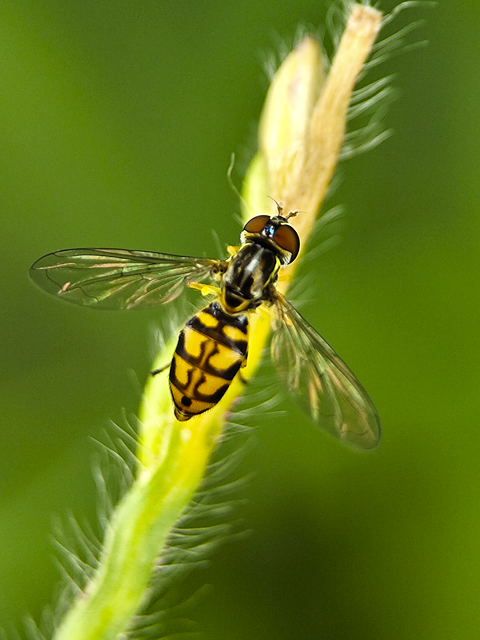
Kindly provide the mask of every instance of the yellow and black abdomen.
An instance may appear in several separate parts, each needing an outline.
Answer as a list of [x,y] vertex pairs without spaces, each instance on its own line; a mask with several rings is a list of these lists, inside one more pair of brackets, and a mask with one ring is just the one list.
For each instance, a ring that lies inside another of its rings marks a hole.
[[191,318],[186,324],[180,335],[170,369],[170,387],[175,406],[175,415],[178,420],[185,421],[210,409],[218,403],[229,387],[233,379],[246,360],[248,347],[248,319],[246,315],[233,316],[225,312],[217,300]]

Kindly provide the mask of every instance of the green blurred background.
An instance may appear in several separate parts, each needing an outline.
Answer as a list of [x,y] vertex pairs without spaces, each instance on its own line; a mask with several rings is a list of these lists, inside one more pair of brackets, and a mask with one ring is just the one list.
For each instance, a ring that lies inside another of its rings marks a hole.
[[[393,26],[397,29],[418,18],[426,21],[406,42],[430,41],[428,46],[396,54],[380,68],[383,75],[394,74],[399,96],[385,119],[395,134],[380,147],[343,165],[343,181],[328,204],[345,203],[346,215],[342,244],[316,259],[301,273],[316,272],[302,311],[351,365],[375,400],[385,426],[381,448],[364,456],[345,449],[314,428],[289,400],[282,401],[283,417],[261,421],[239,473],[255,472],[241,514],[253,535],[220,547],[203,577],[214,589],[190,615],[202,624],[208,639],[471,639],[480,637],[480,436],[479,423],[480,339],[479,113],[478,37],[480,4],[456,0],[405,12]],[[252,151],[255,125],[267,83],[262,67],[265,55],[293,39],[298,23],[316,27],[324,21],[327,2],[279,0],[213,2],[143,1],[4,0],[0,7],[0,187],[2,302],[0,316],[0,627],[18,622],[28,610],[35,618],[51,599],[58,576],[52,557],[52,520],[71,511],[80,519],[95,520],[95,489],[91,470],[96,448],[91,438],[100,438],[108,423],[135,412],[154,349],[152,327],[166,315],[161,309],[134,313],[102,313],[67,305],[41,293],[27,278],[33,260],[55,249],[83,246],[110,246],[218,256],[213,229],[223,242],[236,242],[238,201],[225,179],[231,152],[236,152],[240,168]]]

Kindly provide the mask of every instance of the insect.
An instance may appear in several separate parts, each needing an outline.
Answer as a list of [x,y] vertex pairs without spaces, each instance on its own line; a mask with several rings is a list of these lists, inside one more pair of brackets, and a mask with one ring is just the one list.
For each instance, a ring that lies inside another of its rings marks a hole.
[[273,327],[271,355],[281,380],[313,422],[344,442],[360,448],[374,448],[380,439],[380,420],[372,401],[356,377],[327,343],[276,288],[280,270],[295,260],[300,250],[300,238],[289,221],[297,212],[285,215],[279,205],[277,215],[257,215],[246,222],[240,237],[241,244],[226,261],[123,249],[70,249],[47,254],[34,263],[30,271],[33,281],[46,291],[75,304],[104,309],[135,309],[170,303],[187,287],[202,288],[198,283],[217,282],[219,286],[217,298],[189,319],[181,331],[170,367],[169,380],[176,418],[183,422],[206,411],[217,404],[248,359],[249,316],[261,305],[270,307]]

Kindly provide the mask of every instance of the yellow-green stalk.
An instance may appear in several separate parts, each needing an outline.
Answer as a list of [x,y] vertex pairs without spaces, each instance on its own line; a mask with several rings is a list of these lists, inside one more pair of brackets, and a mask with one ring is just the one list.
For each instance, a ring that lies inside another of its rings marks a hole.
[[[135,482],[119,504],[106,532],[104,548],[97,573],[61,623],[55,636],[55,640],[113,640],[127,631],[129,623],[145,597],[151,572],[161,553],[168,535],[195,493],[233,405],[244,389],[244,384],[236,379],[222,400],[215,408],[196,418],[180,423],[174,420],[166,371],[150,379],[145,390],[140,410],[141,428],[138,453],[138,469]],[[246,218],[263,212],[274,213],[275,207],[269,196],[282,203],[286,211],[301,210],[294,223],[305,246],[337,162],[344,136],[346,116],[352,90],[381,25],[381,13],[368,6],[352,5],[345,30],[328,75],[319,45],[314,38],[306,37],[284,61],[275,75],[268,93],[259,128],[259,150],[247,173],[243,193]],[[244,378],[250,378],[258,366],[269,332],[269,310],[252,313],[248,364],[242,372]],[[172,342],[158,357],[156,365],[163,366],[171,357],[175,346]],[[278,285],[284,293],[294,270],[289,267],[287,277]]]

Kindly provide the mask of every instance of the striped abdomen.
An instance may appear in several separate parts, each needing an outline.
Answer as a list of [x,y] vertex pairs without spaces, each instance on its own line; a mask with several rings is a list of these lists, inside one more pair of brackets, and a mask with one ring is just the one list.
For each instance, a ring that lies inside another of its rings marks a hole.
[[235,376],[246,360],[248,344],[248,320],[246,315],[233,316],[224,312],[219,301],[215,301],[190,319],[181,332],[170,369],[170,388],[175,406],[175,417],[182,422],[206,411],[216,405],[226,392]]

